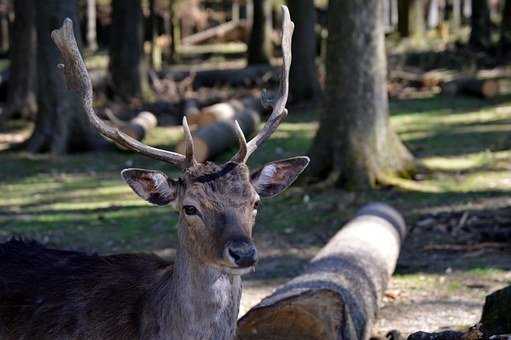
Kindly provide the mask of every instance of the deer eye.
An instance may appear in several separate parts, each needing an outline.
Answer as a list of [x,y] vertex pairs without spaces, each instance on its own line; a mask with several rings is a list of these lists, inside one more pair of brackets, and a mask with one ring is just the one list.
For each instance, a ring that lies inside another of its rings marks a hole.
[[195,215],[199,212],[197,210],[194,206],[188,205],[184,206],[183,207],[183,211],[184,211],[186,215]]
[[254,202],[253,209],[256,210],[258,209],[260,205],[260,201],[259,200]]

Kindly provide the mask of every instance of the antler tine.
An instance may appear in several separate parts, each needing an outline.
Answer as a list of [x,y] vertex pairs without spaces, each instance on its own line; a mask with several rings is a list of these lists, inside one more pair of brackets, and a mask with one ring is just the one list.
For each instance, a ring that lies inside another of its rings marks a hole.
[[195,160],[194,153],[194,145],[193,140],[187,120],[186,115],[185,117],[184,115],[182,124],[186,142],[186,159],[187,167],[192,167],[197,165],[197,161]]
[[115,143],[125,148],[142,154],[146,156],[172,164],[182,169],[187,168],[188,164],[185,156],[181,154],[155,148],[144,144],[123,133],[116,128],[111,127],[98,117],[93,108],[93,91],[91,81],[84,62],[77,45],[73,30],[73,24],[70,18],[66,18],[61,28],[56,30],[52,31],[51,36],[62,56],[64,63],[57,66],[63,70],[68,88],[77,92],[79,95],[81,103],[93,127],[103,136],[111,140]]
[[294,23],[291,21],[289,11],[287,7],[283,5],[282,8],[283,15],[282,30],[282,44],[283,62],[278,97],[272,104],[273,109],[271,114],[261,131],[252,139],[247,143],[247,152],[244,161],[245,162],[255,150],[269,138],[278,127],[282,121],[287,115],[287,110],[285,107],[287,102],[289,87],[289,71],[291,63],[291,45],[294,28]]
[[239,146],[239,150],[235,156],[231,159],[231,162],[242,163],[244,163],[246,158],[247,152],[247,143],[243,132],[237,120],[234,121],[234,126],[237,138],[238,138]]

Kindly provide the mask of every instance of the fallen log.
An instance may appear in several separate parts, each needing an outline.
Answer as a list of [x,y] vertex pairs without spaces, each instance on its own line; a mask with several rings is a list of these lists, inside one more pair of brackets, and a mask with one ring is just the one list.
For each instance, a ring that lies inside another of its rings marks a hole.
[[[192,133],[194,142],[195,153],[196,159],[200,162],[211,159],[225,151],[231,147],[237,145],[238,141],[234,125],[234,120],[237,120],[242,130],[247,137],[251,135],[255,132],[260,120],[259,112],[253,107],[242,101],[232,100],[224,105],[222,110],[227,110],[228,112],[224,114],[223,119],[201,127]],[[176,147],[176,151],[180,153],[185,153],[186,145],[185,141],[180,141]],[[196,116],[200,117],[200,114],[190,116],[193,118],[194,124],[198,124]]]
[[[252,65],[242,68],[236,68],[205,70],[197,70],[193,71],[195,75],[192,85],[192,89],[198,89],[204,87],[230,86],[235,87],[251,87],[256,86],[261,87],[261,85],[270,82],[270,80],[275,80],[275,83],[278,83],[279,72],[280,68],[276,66],[264,65]],[[187,77],[189,77],[192,72],[189,71],[179,71],[165,70],[160,73],[160,77],[171,79],[178,82]]]
[[368,339],[379,308],[379,304],[389,279],[395,268],[401,244],[406,232],[405,222],[399,213],[391,207],[384,204],[375,203],[365,206],[358,212],[356,217],[338,232],[318,254],[313,258],[303,274],[280,287],[271,295],[263,300],[240,319],[238,323],[238,338],[242,340],[261,339],[269,340],[302,339],[318,340],[343,339]]
[[227,102],[223,102],[205,107],[199,112],[191,112],[189,123],[199,125],[200,127],[223,121],[227,121],[236,119],[236,116],[241,112],[250,112],[248,111],[262,112],[265,110],[259,97],[253,96],[248,96],[240,99],[233,99]]
[[157,126],[157,118],[151,112],[145,111],[140,112],[133,118],[128,122],[123,121],[118,118],[109,110],[105,110],[105,113],[113,125],[117,127],[120,131],[139,141],[143,140],[146,136],[149,131]]
[[499,94],[499,82],[494,79],[483,79],[475,78],[465,77],[463,78],[455,79],[444,83],[442,86],[442,93],[448,95],[458,95],[462,94],[472,96],[488,99],[493,98]]

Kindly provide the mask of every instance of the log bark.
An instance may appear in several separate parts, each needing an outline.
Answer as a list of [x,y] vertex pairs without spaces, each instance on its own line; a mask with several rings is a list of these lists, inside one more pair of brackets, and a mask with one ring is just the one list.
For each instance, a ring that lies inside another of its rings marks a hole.
[[488,337],[494,335],[511,334],[511,286],[508,286],[487,296],[485,302],[480,323],[482,324],[481,330],[483,331],[484,335]]
[[442,93],[448,95],[458,95],[462,94],[486,99],[493,98],[498,95],[500,91],[499,86],[499,82],[494,79],[483,79],[468,77],[470,78],[463,78],[457,79],[447,82],[442,85]]
[[243,340],[260,339],[291,339],[329,340],[334,339],[368,339],[379,308],[379,304],[390,277],[394,270],[401,245],[406,233],[405,222],[399,213],[389,206],[377,203],[365,206],[358,212],[356,217],[340,230],[312,260],[303,274],[280,287],[271,295],[263,300],[238,321],[238,338]]
[[[233,122],[235,120],[237,120],[246,137],[253,135],[256,130],[260,120],[259,113],[250,105],[241,101],[232,100],[218,110],[221,111],[225,110],[229,112],[223,112],[223,120],[205,126],[198,129],[192,133],[195,150],[195,156],[198,162],[202,162],[210,160],[234,146],[238,143]],[[186,146],[183,140],[176,145],[176,151],[180,153],[185,153]]]

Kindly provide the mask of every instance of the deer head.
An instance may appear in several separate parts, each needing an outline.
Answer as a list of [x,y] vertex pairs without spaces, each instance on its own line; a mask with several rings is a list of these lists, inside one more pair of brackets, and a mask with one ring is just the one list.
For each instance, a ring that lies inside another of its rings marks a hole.
[[175,208],[179,213],[180,225],[178,230],[180,246],[187,250],[189,254],[207,265],[213,266],[234,274],[241,274],[253,267],[257,259],[257,252],[251,235],[261,198],[276,196],[290,185],[305,168],[310,160],[306,157],[298,157],[272,162],[251,174],[246,163],[251,154],[270,137],[287,114],[286,105],[288,93],[288,80],[291,61],[291,39],[294,27],[287,8],[283,6],[282,42],[283,60],[281,80],[277,98],[270,103],[274,109],[262,129],[254,138],[247,142],[237,122],[233,122],[239,141],[239,151],[229,162],[219,165],[211,162],[199,163],[195,160],[192,136],[185,117],[182,122],[187,144],[185,155],[148,146],[132,138],[115,128],[108,125],[97,116],[92,105],[93,97],[92,86],[85,65],[77,47],[72,28],[72,20],[66,19],[62,29],[52,32],[52,37],[62,54],[65,66],[61,65],[64,70],[68,86],[79,92],[82,104],[92,125],[105,137],[125,148],[178,167],[183,171],[183,177],[173,180],[163,173],[158,171],[139,169],[127,169],[122,171],[122,176],[138,196],[153,204],[162,206],[169,205]]

